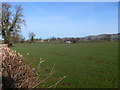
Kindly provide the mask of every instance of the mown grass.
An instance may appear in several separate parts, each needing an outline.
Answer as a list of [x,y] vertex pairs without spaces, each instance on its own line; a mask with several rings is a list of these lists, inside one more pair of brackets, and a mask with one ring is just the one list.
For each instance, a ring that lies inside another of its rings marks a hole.
[[[66,76],[66,77],[62,82],[57,85],[58,88],[116,88],[118,85],[118,43],[116,42],[106,42],[102,43],[89,43],[69,44],[25,44],[16,44],[11,48],[23,55],[25,62],[29,64],[32,67],[36,68],[39,62],[40,58],[42,58],[46,61],[42,64],[42,67],[47,67],[52,68],[53,65],[56,64],[55,67],[55,75],[52,76],[48,81],[44,87],[46,87],[52,84],[60,77]],[[29,53],[29,55],[26,54]]]

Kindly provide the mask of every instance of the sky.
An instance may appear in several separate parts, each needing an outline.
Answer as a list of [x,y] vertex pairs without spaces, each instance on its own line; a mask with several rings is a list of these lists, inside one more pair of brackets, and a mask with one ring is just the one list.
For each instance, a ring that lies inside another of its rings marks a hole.
[[22,5],[24,12],[23,10],[24,17],[26,21],[27,26],[23,27],[22,27],[21,31],[22,35],[29,39],[28,34],[30,32],[36,33],[35,34],[37,39],[38,38],[42,38],[44,39],[52,37],[62,37],[60,38],[67,37],[84,37],[90,35],[108,34],[117,33],[118,31],[118,3],[116,2],[12,2],[13,5]]

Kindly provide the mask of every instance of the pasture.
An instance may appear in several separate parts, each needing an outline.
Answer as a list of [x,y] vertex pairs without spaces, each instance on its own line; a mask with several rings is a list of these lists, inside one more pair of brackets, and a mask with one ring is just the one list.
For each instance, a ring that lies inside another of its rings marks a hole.
[[[23,44],[15,44],[11,49],[15,50],[21,54],[23,55],[25,62],[31,66],[32,67],[36,68],[39,62],[40,58],[42,58],[46,61],[40,65],[42,66],[40,67],[44,68],[48,67],[48,71],[49,73],[49,68],[50,70],[55,63],[55,73],[48,81],[44,86],[40,86],[42,87],[46,87],[50,85],[55,83],[58,78],[61,77],[66,76],[66,78],[61,82],[57,85],[57,88],[117,88],[118,84],[118,43],[116,42],[103,42],[101,43],[88,43],[68,44],[53,44],[41,43],[27,44],[29,43]],[[44,77],[45,72],[41,72],[41,76],[42,74]],[[29,54],[29,55],[26,54],[30,53]]]

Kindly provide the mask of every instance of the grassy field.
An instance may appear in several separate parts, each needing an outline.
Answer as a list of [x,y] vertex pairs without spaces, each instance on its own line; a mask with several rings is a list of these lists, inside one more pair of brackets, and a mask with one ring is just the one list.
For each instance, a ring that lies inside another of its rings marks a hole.
[[[15,44],[14,47],[11,48],[16,51],[23,55],[25,62],[29,64],[32,67],[36,68],[39,62],[40,58],[42,58],[46,61],[42,64],[42,68],[48,67],[51,68],[55,63],[55,73],[48,81],[43,87],[46,87],[50,85],[55,83],[58,78],[61,77],[66,76],[66,77],[62,82],[57,85],[58,88],[113,88],[117,87],[118,83],[117,84],[118,76],[118,44],[115,42],[107,42],[103,43],[89,43],[69,44]],[[43,73],[44,72],[41,72],[41,76]],[[29,53],[29,55],[26,54]]]

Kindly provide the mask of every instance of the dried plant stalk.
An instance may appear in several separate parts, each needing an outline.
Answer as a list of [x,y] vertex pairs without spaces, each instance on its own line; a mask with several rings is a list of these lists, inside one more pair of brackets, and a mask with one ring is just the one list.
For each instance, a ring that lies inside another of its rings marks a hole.
[[[8,88],[35,88],[41,84],[42,83],[47,82],[47,81],[52,75],[53,73],[54,75],[55,70],[54,72],[54,68],[56,64],[54,64],[50,72],[51,73],[48,73],[46,78],[42,80],[38,80],[39,77],[37,77],[41,75],[38,75],[38,72],[41,71],[42,67],[41,69],[40,64],[44,62],[45,61],[41,58],[40,57],[40,61],[36,70],[34,68],[34,70],[30,68],[27,64],[24,63],[22,55],[19,54],[21,53],[16,53],[16,51],[14,51],[7,47],[9,46],[5,45],[0,45],[1,48],[0,48],[2,51],[2,53],[0,53],[2,56],[2,70],[1,68],[2,72],[2,87],[3,89]],[[65,77],[61,78],[60,77],[60,81],[59,79],[55,84],[48,87],[49,88],[55,87],[56,85],[62,81]]]
[[2,86],[3,90],[5,88],[29,88],[27,87],[32,86],[36,84],[34,81],[36,81],[36,75],[29,66],[25,64],[23,60],[22,55],[21,55],[18,53],[17,53],[14,51],[8,48],[7,45],[2,45],[2,69],[3,69],[2,72]]

